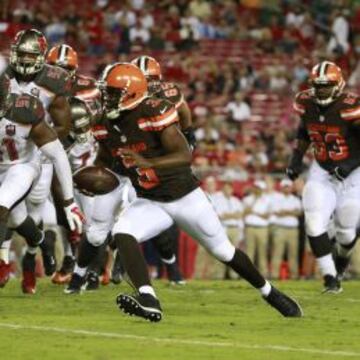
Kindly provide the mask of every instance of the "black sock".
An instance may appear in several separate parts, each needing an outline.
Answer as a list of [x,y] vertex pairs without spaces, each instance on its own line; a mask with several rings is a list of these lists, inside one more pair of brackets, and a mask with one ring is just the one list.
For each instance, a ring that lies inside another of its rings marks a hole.
[[138,289],[142,286],[148,285],[151,286],[151,282],[149,276],[147,267],[143,256],[139,246],[135,238],[128,234],[117,234],[113,237],[116,242],[122,264],[130,279],[135,288]]
[[170,232],[167,230],[157,236],[151,239],[153,243],[161,258],[161,259],[166,260],[170,260],[175,257],[176,257],[174,252],[173,245]]
[[98,251],[94,259],[91,261],[90,270],[94,272],[99,275],[102,273],[104,266],[104,261],[105,257],[107,260],[107,254],[106,249],[107,245],[106,242],[100,246],[99,247]]
[[229,266],[243,278],[249,282],[252,286],[256,288],[262,288],[265,284],[265,280],[264,278],[257,269],[246,254],[239,249],[236,249],[233,259],[228,262],[224,263]]
[[353,249],[357,242],[357,237],[350,243],[345,245],[345,244],[338,243],[339,248],[338,249],[338,255],[341,257],[345,258],[349,258],[351,254]]
[[51,246],[55,246],[56,237],[56,233],[52,230],[47,230],[45,231],[44,232],[44,236],[45,238],[43,242],[41,242],[40,247],[43,251],[47,251],[48,249],[48,245],[51,244]]
[[322,257],[331,253],[332,251],[333,245],[331,242],[327,233],[324,233],[320,235],[315,237],[311,236],[308,236],[310,245],[313,252],[316,258]]
[[28,216],[21,225],[19,225],[16,229],[19,235],[23,236],[30,247],[37,247],[43,236],[43,235],[42,231],[36,225],[33,219],[29,216]]
[[81,243],[80,243],[78,256],[78,260],[77,262],[79,267],[84,268],[84,267],[88,267],[92,261],[96,258],[99,250],[99,247],[93,245],[89,243],[86,237],[85,237]]

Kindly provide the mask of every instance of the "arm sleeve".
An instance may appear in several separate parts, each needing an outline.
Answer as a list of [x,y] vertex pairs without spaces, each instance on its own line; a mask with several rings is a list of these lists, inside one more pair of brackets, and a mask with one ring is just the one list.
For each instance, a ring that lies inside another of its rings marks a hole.
[[44,155],[50,159],[53,162],[56,174],[59,180],[62,189],[64,200],[73,199],[73,187],[72,174],[69,162],[65,151],[60,141],[58,139],[42,146],[40,149]]

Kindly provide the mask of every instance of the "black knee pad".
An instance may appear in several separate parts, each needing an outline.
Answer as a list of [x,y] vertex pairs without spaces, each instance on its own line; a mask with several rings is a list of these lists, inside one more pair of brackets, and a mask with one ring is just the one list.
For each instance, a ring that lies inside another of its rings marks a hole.
[[30,247],[34,247],[38,246],[38,245],[41,240],[43,236],[43,234],[34,221],[30,216],[28,216],[21,225],[19,225],[16,229],[19,235],[23,236],[25,238],[26,242]]
[[330,254],[332,251],[333,245],[327,233],[323,233],[322,235],[313,237],[312,236],[308,236],[310,245],[312,250],[314,254],[317,258]]

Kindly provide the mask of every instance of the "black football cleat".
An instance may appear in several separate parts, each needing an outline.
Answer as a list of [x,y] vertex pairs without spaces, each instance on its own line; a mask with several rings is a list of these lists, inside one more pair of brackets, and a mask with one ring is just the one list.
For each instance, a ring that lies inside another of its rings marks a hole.
[[89,271],[86,277],[86,281],[85,288],[86,291],[94,291],[99,289],[100,281],[99,282],[99,277],[97,273],[93,271]]
[[272,286],[269,294],[267,297],[263,297],[265,301],[273,307],[285,317],[302,317],[303,313],[302,309],[298,303],[293,299],[283,293],[274,287]]
[[82,277],[76,273],[73,273],[70,282],[66,288],[64,289],[64,293],[67,294],[78,294],[82,291],[85,284],[86,277]]
[[136,316],[141,317],[152,322],[157,322],[161,321],[162,317],[162,311],[159,300],[150,294],[141,294],[135,295],[119,294],[116,299],[116,302],[120,310],[127,314],[131,316],[135,315]]
[[44,239],[41,243],[40,246],[43,262],[45,274],[47,276],[51,276],[56,270],[57,262],[56,264],[55,251],[55,233],[52,231],[45,231],[44,234]]
[[183,278],[177,263],[172,263],[174,264],[166,264],[167,274],[169,280],[171,285],[186,285],[186,281]]
[[341,286],[341,283],[339,279],[331,275],[325,275],[324,278],[324,288],[322,292],[323,293],[337,294],[342,292],[343,290]]

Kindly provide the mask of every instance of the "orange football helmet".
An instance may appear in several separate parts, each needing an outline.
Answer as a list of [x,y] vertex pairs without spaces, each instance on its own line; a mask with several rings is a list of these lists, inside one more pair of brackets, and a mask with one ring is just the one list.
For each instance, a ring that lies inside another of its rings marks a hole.
[[98,83],[99,87],[102,91],[106,116],[111,119],[119,117],[120,111],[133,109],[145,99],[148,95],[147,86],[148,86],[146,78],[140,69],[136,66],[130,63],[117,63],[107,66],[104,70],[100,80]]
[[131,63],[139,67],[145,76],[148,82],[149,88],[149,93],[154,93],[160,90],[160,83],[162,79],[160,64],[152,57],[143,55],[132,60]]
[[342,73],[341,69],[335,63],[327,61],[323,61],[313,67],[310,76],[310,84],[312,88],[312,92],[316,102],[320,105],[326,106],[335,100],[339,96],[340,96],[345,86],[345,82]]
[[71,46],[64,44],[52,47],[49,51],[47,55],[46,62],[49,64],[58,66],[67,70],[73,75],[74,75],[78,67],[78,57],[77,53]]

